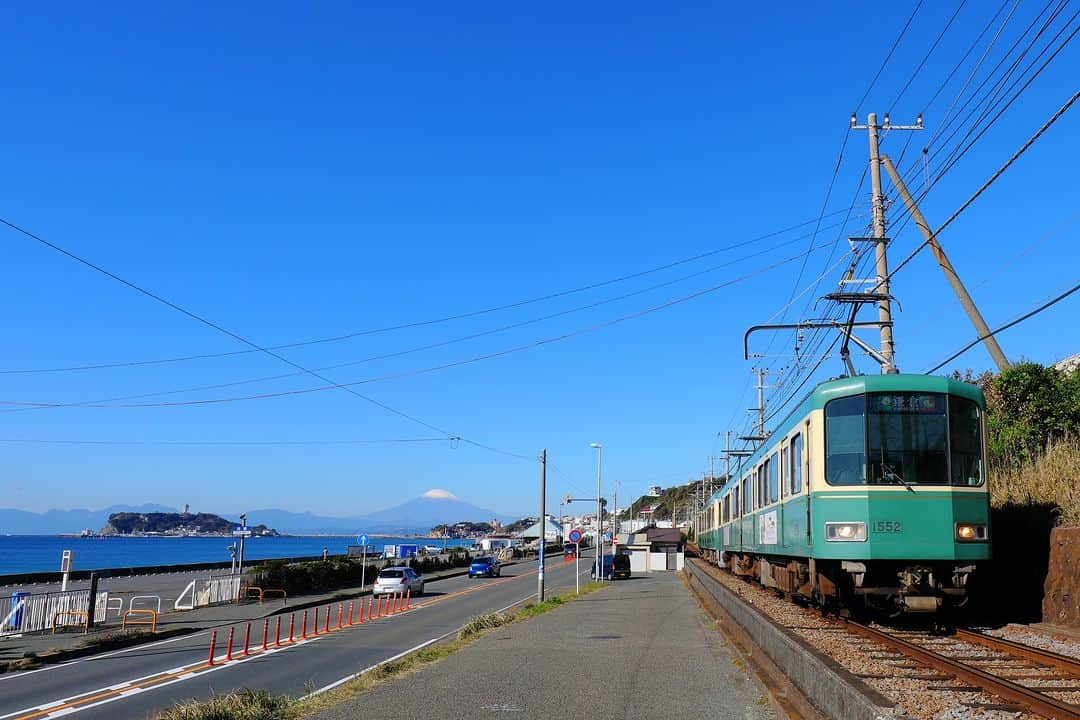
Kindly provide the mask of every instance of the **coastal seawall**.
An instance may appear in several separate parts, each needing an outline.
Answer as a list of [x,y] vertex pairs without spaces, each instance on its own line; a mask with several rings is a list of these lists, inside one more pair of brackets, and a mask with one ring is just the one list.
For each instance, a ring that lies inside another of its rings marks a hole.
[[[182,564],[169,564],[145,566],[74,570],[69,575],[69,580],[86,580],[94,573],[100,578],[136,576],[169,573],[207,571],[227,569],[231,568],[231,563],[226,561]],[[61,582],[63,574],[58,571],[0,574],[0,586],[57,583]],[[323,555],[251,560],[245,564],[245,569],[256,567],[265,563],[274,561],[297,562],[323,560]],[[330,554],[329,558],[347,557],[342,554]]]

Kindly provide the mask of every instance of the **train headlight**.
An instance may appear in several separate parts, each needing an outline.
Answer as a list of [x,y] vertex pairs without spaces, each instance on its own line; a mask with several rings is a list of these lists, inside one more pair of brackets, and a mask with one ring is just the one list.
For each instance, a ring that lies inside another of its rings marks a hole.
[[988,540],[988,528],[986,524],[968,523],[957,523],[955,527],[955,537],[958,542],[984,542]]
[[865,522],[827,522],[825,525],[825,540],[833,542],[859,542],[866,541],[867,537],[866,526]]

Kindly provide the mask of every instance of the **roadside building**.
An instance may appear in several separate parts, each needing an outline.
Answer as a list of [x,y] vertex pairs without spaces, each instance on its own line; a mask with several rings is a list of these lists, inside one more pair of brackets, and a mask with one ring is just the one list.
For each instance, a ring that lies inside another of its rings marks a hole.
[[680,531],[676,528],[648,528],[643,531],[619,536],[618,552],[629,555],[631,562],[631,571],[640,573],[671,570],[678,571],[683,569],[685,555]]
[[[545,518],[544,530],[545,542],[559,542],[563,537],[563,527],[551,517]],[[541,524],[537,522],[522,532],[521,537],[524,540],[535,540],[539,537]]]

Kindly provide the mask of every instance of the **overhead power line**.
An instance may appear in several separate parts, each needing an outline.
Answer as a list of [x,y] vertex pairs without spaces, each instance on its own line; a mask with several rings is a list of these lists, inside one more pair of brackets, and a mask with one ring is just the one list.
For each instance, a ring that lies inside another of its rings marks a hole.
[[315,371],[311,370],[212,321],[128,280],[33,233],[0,217],[0,222],[14,230],[79,263],[191,319],[296,369],[310,375],[336,389],[342,390],[388,412],[442,434],[448,438],[457,437],[464,442],[505,455],[531,460],[528,456],[521,455],[483,445],[445,430],[435,425],[361,393],[352,388],[339,384]]
[[[611,304],[696,278],[756,257],[770,253],[804,239],[807,234],[707,268],[660,283],[616,296],[542,316],[446,340],[336,364],[314,368],[317,372],[322,372],[356,366],[372,362],[400,357],[422,351],[440,348],[513,330]],[[65,405],[19,408],[0,412],[22,412],[82,405],[91,405],[143,399],[162,396],[221,389],[284,379],[305,375],[307,373],[296,371],[220,383],[216,383],[144,393],[111,397]]]
[[[45,407],[114,408],[148,408],[210,405],[302,395],[338,389],[350,389],[355,386],[405,378],[471,364],[510,355],[555,343],[646,316],[699,298],[766,273],[802,258],[805,253],[799,253],[744,275],[672,300],[636,312],[526,344],[425,368],[402,372],[345,383],[337,383],[330,381],[328,385],[249,395],[171,402],[116,404],[60,403],[13,401],[0,401],[0,404],[20,406]],[[824,244],[809,250],[814,253],[828,246]],[[462,442],[476,443],[460,437]]]
[[455,445],[459,438],[430,437],[424,438],[321,440],[104,440],[70,439],[12,438],[0,438],[0,444],[30,444],[96,446],[280,446],[341,446],[360,445],[450,442]]
[[[1077,91],[1027,141],[974,193],[931,235],[931,239],[937,238],[940,233],[946,228],[980,196],[988,188],[1022,155],[1080,98],[1080,91]],[[890,271],[882,283],[888,280],[907,264],[925,247],[929,244],[930,239],[923,241],[914,251]]]
[[987,339],[996,335],[1042,312],[1080,290],[1080,282],[1069,289],[1021,316],[979,337],[962,347],[936,366],[925,372],[925,374],[932,374],[957,358],[968,350]]
[[[356,338],[446,323],[518,308],[580,293],[647,276],[760,242],[811,225],[819,226],[823,219],[845,213],[850,215],[851,207],[826,213],[824,207],[817,217],[768,233],[639,271],[592,283],[535,297],[457,314],[362,330],[326,337],[265,346],[267,350],[275,351],[338,342]],[[70,372],[158,365],[208,359],[216,359],[257,353],[256,348],[212,353],[203,353],[154,359],[46,368],[12,369],[0,369],[0,374],[25,374]],[[2,223],[17,231],[34,238],[74,259],[78,258],[49,244],[8,221],[0,219]],[[811,236],[803,235],[799,239]]]

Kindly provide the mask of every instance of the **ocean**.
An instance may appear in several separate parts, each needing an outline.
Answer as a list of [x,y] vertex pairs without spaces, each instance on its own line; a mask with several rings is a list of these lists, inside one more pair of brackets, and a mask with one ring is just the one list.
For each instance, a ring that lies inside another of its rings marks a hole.
[[[85,538],[62,536],[0,536],[0,575],[33,572],[59,571],[63,550],[72,550],[74,556],[73,569],[80,570],[210,562],[228,562],[231,556],[227,548],[235,539],[230,537],[125,537]],[[330,554],[346,554],[348,545],[357,543],[356,536],[287,536],[249,538],[245,545],[245,561],[253,560],[321,555],[325,548]],[[380,555],[384,546],[405,543],[443,546],[443,538],[369,537],[368,541]],[[472,540],[447,539],[447,546],[472,546]]]

